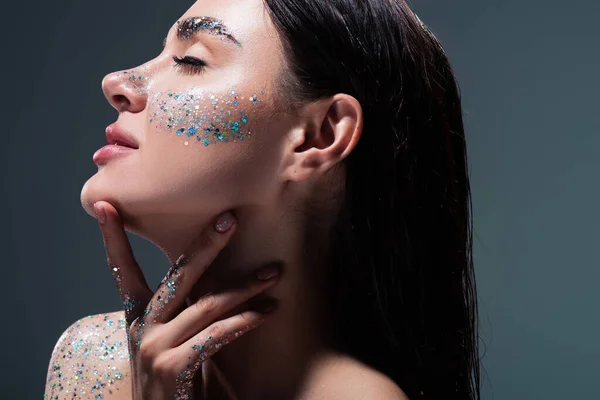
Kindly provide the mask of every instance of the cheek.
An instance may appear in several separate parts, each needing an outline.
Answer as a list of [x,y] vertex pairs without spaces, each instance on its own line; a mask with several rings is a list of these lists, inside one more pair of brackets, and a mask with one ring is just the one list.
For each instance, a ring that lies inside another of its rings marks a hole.
[[156,146],[149,146],[141,152],[138,165],[140,175],[135,186],[147,201],[149,207],[168,213],[182,213],[193,212],[199,208],[212,208],[213,204],[224,204],[232,198],[236,198],[243,195],[242,189],[238,184],[238,180],[242,179],[241,172],[249,146],[238,146],[232,143],[224,144],[225,148],[213,146],[193,148],[191,143],[187,147],[182,143],[157,141]]
[[243,93],[234,88],[221,92],[209,92],[196,88],[183,91],[162,91],[151,95],[148,106],[148,133],[140,149],[138,188],[146,193],[149,201],[155,201],[154,206],[164,212],[192,212],[199,207],[222,207],[237,201],[251,201],[256,192],[256,186],[262,185],[261,179],[269,175],[268,171],[274,160],[265,157],[264,141],[269,132],[263,131],[263,91],[259,90]]
[[150,131],[177,139],[185,145],[196,145],[196,147],[215,145],[232,142],[243,142],[250,139],[254,133],[250,127],[260,108],[261,98],[263,91],[244,93],[233,87],[223,92],[208,92],[200,88],[190,88],[184,91],[163,91],[150,94],[148,106],[148,122],[151,126]]

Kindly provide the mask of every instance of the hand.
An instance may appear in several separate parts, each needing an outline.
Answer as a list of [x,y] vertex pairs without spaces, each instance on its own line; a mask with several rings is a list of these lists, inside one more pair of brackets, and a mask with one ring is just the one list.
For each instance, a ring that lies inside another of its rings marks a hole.
[[261,280],[254,277],[241,287],[232,290],[207,294],[187,308],[185,302],[192,288],[235,232],[236,224],[231,213],[226,213],[229,220],[225,222],[220,218],[215,227],[210,226],[195,240],[190,249],[175,262],[161,282],[156,292],[152,293],[138,264],[135,259],[121,220],[115,208],[107,202],[97,202],[94,206],[102,233],[109,266],[117,285],[125,310],[133,395],[132,400],[196,399],[203,398],[204,388],[193,387],[201,383],[193,379],[203,362],[208,359],[223,346],[259,325],[270,314],[249,310],[222,320],[217,319],[277,282],[277,268],[269,267],[266,276],[271,275],[271,279]]

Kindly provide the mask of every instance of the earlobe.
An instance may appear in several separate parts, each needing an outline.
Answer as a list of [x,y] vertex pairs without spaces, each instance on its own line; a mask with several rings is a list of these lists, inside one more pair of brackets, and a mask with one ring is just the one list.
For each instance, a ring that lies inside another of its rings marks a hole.
[[321,175],[348,156],[357,144],[362,132],[363,115],[361,105],[354,97],[344,94],[338,94],[322,99],[307,106],[304,115],[308,116],[297,132],[296,139],[293,144],[293,153],[285,175],[287,180],[299,181],[307,179],[312,176]]

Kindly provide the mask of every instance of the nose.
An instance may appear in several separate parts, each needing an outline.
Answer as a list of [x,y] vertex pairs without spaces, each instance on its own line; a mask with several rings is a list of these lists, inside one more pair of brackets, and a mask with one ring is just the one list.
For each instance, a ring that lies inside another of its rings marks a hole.
[[109,102],[117,111],[121,112],[128,111],[132,113],[136,113],[142,111],[146,107],[147,97],[147,82],[149,77],[144,75],[142,71],[134,69],[135,70],[116,71],[105,76],[102,81],[102,89],[105,96]]

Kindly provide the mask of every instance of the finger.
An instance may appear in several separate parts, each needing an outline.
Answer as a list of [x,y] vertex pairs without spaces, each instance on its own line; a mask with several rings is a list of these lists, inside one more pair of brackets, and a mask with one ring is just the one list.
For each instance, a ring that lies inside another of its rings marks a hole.
[[258,294],[271,287],[277,283],[279,276],[279,269],[277,265],[271,265],[260,270],[250,279],[246,279],[243,285],[224,291],[217,293],[209,293],[199,298],[196,302],[185,309],[173,319],[166,324],[168,327],[169,337],[165,339],[170,347],[174,347],[179,345],[187,340],[199,331],[204,329],[213,323],[219,318],[223,318],[225,314],[233,310]]
[[267,309],[261,311],[249,310],[226,319],[215,323],[203,331],[188,340],[179,346],[174,348],[167,353],[169,359],[176,363],[175,370],[180,371],[179,376],[178,384],[185,386],[186,382],[190,382],[204,361],[210,358],[222,347],[257,327],[271,315],[274,309],[269,310]]
[[135,259],[122,222],[115,208],[107,202],[100,201],[94,204],[94,209],[97,215],[104,242],[109,267],[114,278],[122,300],[126,315],[126,319],[129,324],[143,311],[152,293],[140,268]]
[[[176,316],[185,304],[185,300],[196,282],[225,246],[236,230],[235,218],[231,212],[227,212],[218,217],[214,225],[209,225],[193,242],[187,253],[180,256],[161,283],[150,302],[151,308],[146,310],[147,320],[153,323],[166,323]],[[225,228],[224,232],[216,229]]]

